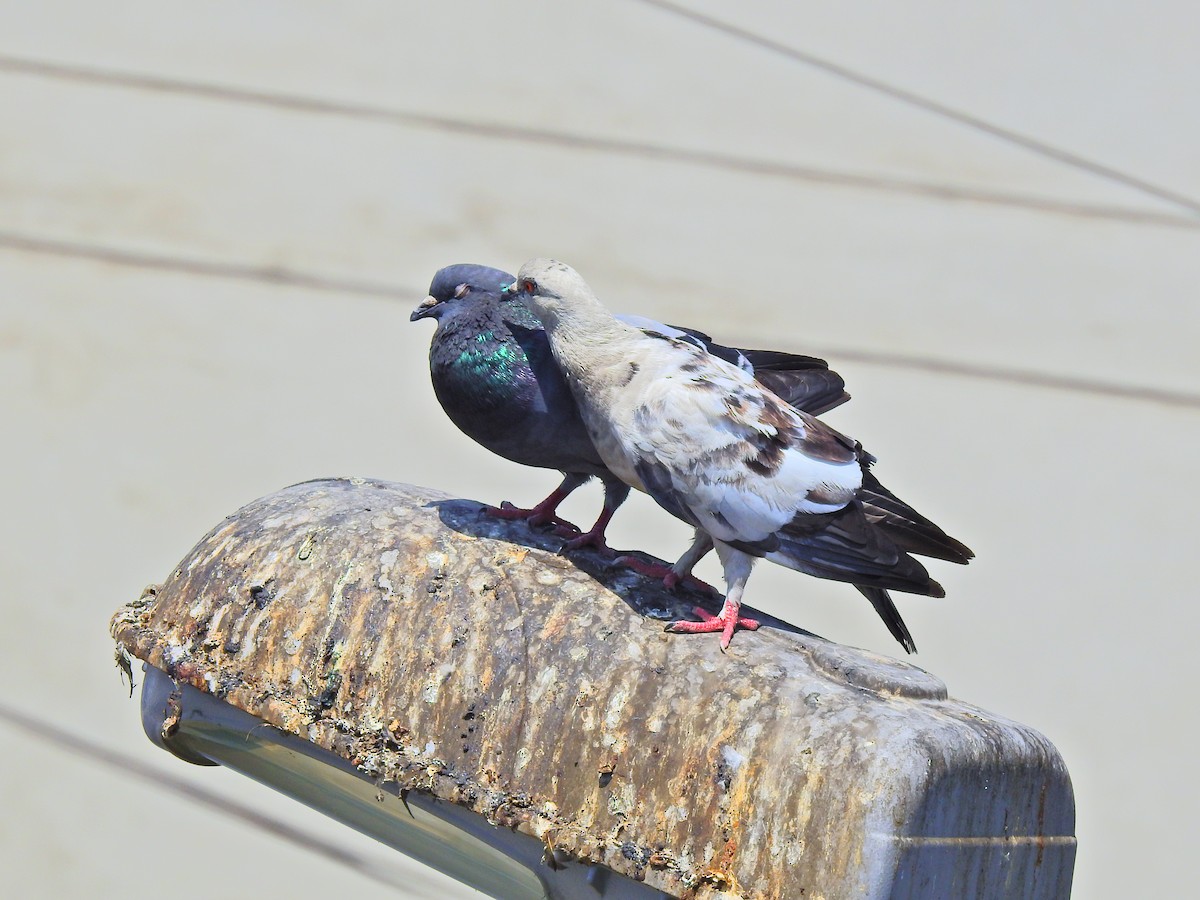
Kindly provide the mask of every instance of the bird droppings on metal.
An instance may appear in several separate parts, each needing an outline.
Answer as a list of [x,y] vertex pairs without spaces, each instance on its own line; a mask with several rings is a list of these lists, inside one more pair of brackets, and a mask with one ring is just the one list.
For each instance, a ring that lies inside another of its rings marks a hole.
[[577,576],[564,579],[560,587],[560,591],[566,596],[575,598],[584,596],[595,589],[581,578]]
[[[345,758],[401,796],[420,790],[545,841],[555,865],[572,859],[602,864],[674,896],[703,900],[872,895],[858,873],[871,853],[898,854],[899,844],[866,846],[879,833],[955,834],[945,809],[922,800],[932,792],[960,790],[953,774],[966,765],[989,772],[989,792],[977,791],[971,828],[1003,813],[1005,834],[1062,835],[1070,788],[1053,748],[1039,735],[948,699],[939,680],[913,666],[771,627],[741,634],[728,655],[710,641],[668,634],[642,616],[683,617],[700,598],[613,570],[595,553],[558,557],[559,541],[520,524],[484,517],[478,504],[399,484],[332,479],[294,486],[250,504],[211,531],[163,584],[116,613],[111,630],[123,649],[170,675]],[[1024,803],[1023,778],[1044,782],[1043,803]]]
[[722,761],[731,773],[736,773],[746,760],[745,756],[729,745],[725,743],[720,749]]
[[167,645],[164,651],[164,661],[170,666],[177,666],[187,655],[186,649],[178,644],[171,643]]
[[575,662],[579,662],[587,656],[589,652],[587,647],[583,645],[579,645],[571,648],[568,652],[568,656]]
[[304,561],[308,560],[316,543],[316,535],[313,533],[307,533],[304,537],[302,542],[297,552],[297,559]]

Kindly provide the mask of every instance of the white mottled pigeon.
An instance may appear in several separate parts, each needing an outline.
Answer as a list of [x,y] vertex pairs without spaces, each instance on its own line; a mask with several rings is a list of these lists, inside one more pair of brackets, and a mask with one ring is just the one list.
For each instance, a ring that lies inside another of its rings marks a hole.
[[673,622],[668,628],[680,632],[720,632],[722,649],[727,647],[736,628],[758,628],[758,621],[739,616],[743,592],[755,558],[762,557],[812,575],[853,583],[872,603],[910,653],[915,648],[887,592],[893,590],[941,597],[945,592],[909,552],[966,564],[972,552],[884,488],[868,469],[874,460],[859,444],[806,413],[793,408],[742,370],[677,337],[633,327],[612,316],[574,269],[554,260],[536,259],[525,264],[507,295],[526,303],[544,327],[553,354],[578,405],[585,427],[606,467],[628,485],[649,493],[664,509],[697,528],[695,541],[672,568],[677,581],[715,544],[728,590],[719,616],[697,609],[700,622]]

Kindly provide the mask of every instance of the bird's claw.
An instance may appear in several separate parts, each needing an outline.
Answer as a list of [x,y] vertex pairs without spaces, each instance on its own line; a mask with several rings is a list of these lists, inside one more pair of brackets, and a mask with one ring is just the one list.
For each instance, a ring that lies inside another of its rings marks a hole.
[[603,531],[594,530],[573,537],[565,542],[560,552],[564,554],[571,551],[592,547],[595,552],[603,558],[612,560],[618,556],[617,552],[608,546],[605,540]]
[[548,524],[553,525],[554,533],[560,537],[571,537],[581,534],[581,530],[577,526],[553,513],[537,508],[527,509],[518,507],[509,501],[502,501],[499,506],[485,506],[482,510],[486,515],[496,518],[511,520],[524,520],[531,527],[537,527]]
[[728,611],[724,608],[721,614],[715,615],[699,607],[695,607],[691,612],[702,621],[697,622],[685,621],[675,621],[668,624],[664,630],[675,633],[700,633],[721,632],[721,649],[726,651],[736,629],[757,630],[761,624],[759,620],[740,616],[736,609]]

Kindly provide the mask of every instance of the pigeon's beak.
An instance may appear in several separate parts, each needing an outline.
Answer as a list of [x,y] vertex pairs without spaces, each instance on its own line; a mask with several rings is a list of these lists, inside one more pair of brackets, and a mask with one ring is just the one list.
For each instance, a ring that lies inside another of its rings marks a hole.
[[515,299],[518,293],[518,283],[514,281],[501,289],[499,298],[501,302],[510,302]]
[[440,302],[430,294],[423,299],[410,315],[410,321],[414,321],[431,316],[434,310]]

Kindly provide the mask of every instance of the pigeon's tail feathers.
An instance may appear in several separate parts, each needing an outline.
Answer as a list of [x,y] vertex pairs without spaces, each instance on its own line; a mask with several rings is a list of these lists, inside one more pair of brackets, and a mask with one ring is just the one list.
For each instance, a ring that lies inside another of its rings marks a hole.
[[886,589],[935,597],[945,597],[945,592],[941,585],[930,577],[926,569],[919,561],[893,545],[888,552],[871,552],[877,549],[847,546],[826,534],[797,537],[780,537],[776,547],[761,554],[771,561],[816,577],[851,583],[860,587]]
[[966,565],[975,554],[963,543],[945,533],[942,529],[901,500],[879,482],[870,471],[864,471],[863,486],[858,495],[863,504],[865,515],[873,526],[885,533],[890,540],[907,552]]
[[855,586],[870,602],[893,636],[909,654],[917,653],[917,649],[911,634],[908,629],[889,593],[884,589],[856,584]]
[[868,521],[860,504],[853,503],[834,514],[799,516],[774,535],[774,547],[763,548],[765,556],[772,561],[815,576],[872,588],[887,589],[938,597],[944,596],[944,588],[931,578],[923,565],[890,539],[888,535]]

